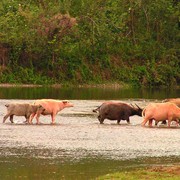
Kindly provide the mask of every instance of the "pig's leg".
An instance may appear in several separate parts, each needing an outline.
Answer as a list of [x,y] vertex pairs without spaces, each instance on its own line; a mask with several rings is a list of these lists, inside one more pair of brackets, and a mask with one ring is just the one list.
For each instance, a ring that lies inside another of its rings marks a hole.
[[117,124],[120,124],[120,121],[122,120],[117,120]]
[[29,124],[30,124],[30,120],[31,114],[27,114],[26,116],[25,114],[26,121],[25,122]]
[[177,127],[179,123],[178,124],[178,119],[173,120],[175,121],[176,125]]
[[125,114],[124,116],[124,120],[126,120],[129,125],[130,123],[130,121],[129,114]]
[[50,124],[55,124],[55,114],[53,112],[51,115],[52,123]]
[[13,115],[10,115],[10,119],[11,123],[15,123],[13,121]]
[[6,119],[12,114],[10,113],[9,113],[5,115],[3,119],[3,123],[5,123]]
[[29,123],[29,116],[27,115],[25,115],[26,120],[22,123]]
[[26,116],[26,123],[31,124],[32,124],[31,115],[32,114],[30,114]]
[[103,124],[104,120],[105,119],[100,119],[100,124]]
[[130,124],[130,120],[128,116],[126,120],[128,124]]
[[145,118],[141,124],[141,126],[145,126],[145,125],[149,119]]
[[180,119],[177,119],[177,122],[180,126]]
[[36,124],[40,124],[39,120],[40,114],[41,113],[37,113],[36,116]]
[[170,127],[172,119],[173,118],[168,118],[168,127]]
[[159,125],[158,124],[158,121],[155,120],[155,126]]
[[176,120],[176,126],[179,126],[179,122],[180,122],[178,118],[176,118],[175,122]]
[[98,119],[101,125],[102,123],[103,125],[104,119],[103,117],[99,115],[98,118]]
[[32,121],[36,114],[37,113],[32,113],[29,119],[29,122],[27,123],[32,124]]
[[152,127],[152,121],[154,120],[150,119],[149,121],[149,125],[148,123],[149,127]]

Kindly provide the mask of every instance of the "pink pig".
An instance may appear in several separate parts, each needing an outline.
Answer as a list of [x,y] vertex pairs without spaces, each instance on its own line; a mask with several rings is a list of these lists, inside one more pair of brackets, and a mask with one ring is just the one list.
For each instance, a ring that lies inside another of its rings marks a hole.
[[74,105],[66,100],[60,101],[61,100],[47,99],[43,99],[39,100],[36,100],[34,104],[42,105],[45,110],[46,111],[34,113],[31,116],[30,121],[29,123],[31,124],[34,117],[35,115],[36,117],[37,124],[39,124],[39,120],[40,114],[45,115],[51,115],[52,120],[52,124],[56,123],[55,122],[55,117],[58,112],[67,107],[73,107]]
[[143,109],[142,115],[144,118],[143,123],[142,121],[142,126],[146,126],[145,125],[149,120],[149,125],[151,128],[152,124],[152,120],[159,121],[169,120],[168,121],[168,127],[170,127],[171,121],[176,121],[178,126],[178,124],[180,117],[180,108],[173,103],[166,102],[168,103],[151,103]]

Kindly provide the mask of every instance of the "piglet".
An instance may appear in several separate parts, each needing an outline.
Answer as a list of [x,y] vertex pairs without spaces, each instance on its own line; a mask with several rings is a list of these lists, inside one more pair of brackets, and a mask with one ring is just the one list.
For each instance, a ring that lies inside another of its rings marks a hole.
[[31,114],[35,114],[39,112],[43,112],[45,110],[41,105],[37,104],[35,105],[27,103],[12,103],[4,105],[7,107],[7,112],[3,119],[3,122],[4,124],[6,120],[9,116],[10,118],[11,123],[13,123],[13,117],[14,115],[19,116],[25,116],[27,124],[29,122]]

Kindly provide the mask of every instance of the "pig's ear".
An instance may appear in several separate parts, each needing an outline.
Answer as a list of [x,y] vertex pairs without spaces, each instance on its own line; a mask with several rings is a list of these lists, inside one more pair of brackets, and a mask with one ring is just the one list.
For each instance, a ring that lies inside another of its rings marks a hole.
[[65,104],[69,102],[66,100],[61,101]]

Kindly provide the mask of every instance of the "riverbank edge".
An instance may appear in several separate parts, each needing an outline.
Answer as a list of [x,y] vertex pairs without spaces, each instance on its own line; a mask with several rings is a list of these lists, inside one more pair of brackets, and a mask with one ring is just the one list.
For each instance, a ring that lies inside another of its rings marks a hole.
[[110,88],[117,89],[121,88],[126,89],[133,88],[137,87],[135,88],[167,88],[180,89],[180,85],[178,85],[171,87],[162,86],[154,87],[145,86],[139,87],[134,86],[130,84],[123,83],[119,83],[113,82],[115,83],[108,82],[107,83],[93,84],[94,83],[84,84],[47,84],[49,85],[45,84],[18,84],[4,83],[0,84],[0,87],[28,87],[26,88],[35,87],[49,87],[56,88],[69,87],[86,88]]
[[46,85],[48,84],[43,85],[39,84],[16,84],[6,83],[2,83],[1,85],[0,83],[0,87],[52,87],[56,88],[67,87],[71,87],[88,88],[128,88],[132,87],[131,85],[123,83],[109,83],[93,84],[52,84]]

